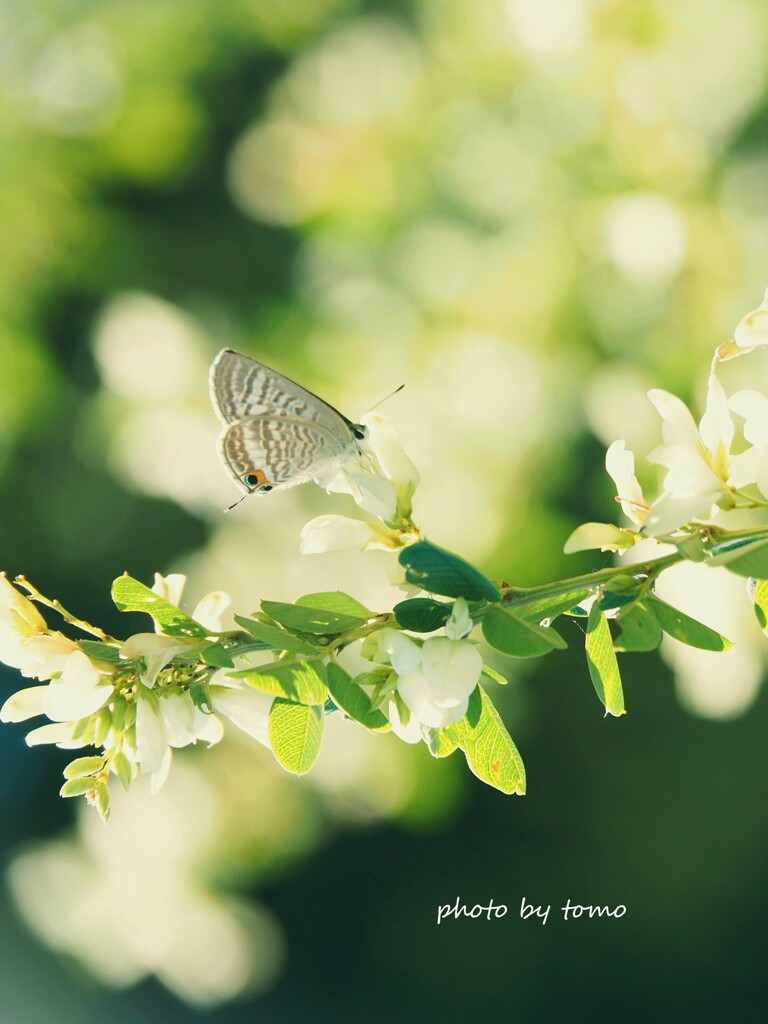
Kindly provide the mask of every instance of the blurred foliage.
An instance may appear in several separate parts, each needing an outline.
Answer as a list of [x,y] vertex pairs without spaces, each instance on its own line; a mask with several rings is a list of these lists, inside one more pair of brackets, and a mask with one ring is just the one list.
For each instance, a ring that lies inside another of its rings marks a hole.
[[[125,629],[108,602],[108,582],[124,569],[147,581],[155,570],[187,569],[198,592],[221,586],[243,604],[359,580],[360,562],[339,555],[299,561],[298,527],[333,501],[307,487],[220,516],[231,495],[214,457],[216,426],[206,400],[205,364],[225,344],[274,362],[353,416],[405,381],[388,409],[424,477],[416,516],[434,540],[479,561],[490,576],[524,584],[590,568],[594,560],[561,556],[562,541],[580,520],[605,519],[612,489],[602,469],[603,447],[617,436],[641,452],[657,441],[647,386],[700,396],[710,351],[761,298],[768,264],[768,11],[759,0],[420,0],[231,0],[215,5],[166,0],[7,0],[0,8],[0,367],[1,562],[109,630]],[[516,803],[465,785],[459,767],[345,730],[315,782],[285,780],[256,758],[248,793],[227,786],[253,755],[233,741],[213,757],[210,831],[194,831],[197,809],[181,781],[160,804],[177,830],[159,831],[157,812],[144,809],[112,835],[135,837],[134,892],[152,875],[154,843],[194,834],[186,869],[198,895],[237,887],[226,945],[169,899],[159,920],[195,934],[196,956],[166,957],[162,982],[192,1003],[222,1003],[248,984],[268,993],[259,1011],[281,1020],[465,1020],[482,988],[484,1011],[524,1020],[562,1019],[583,1001],[592,1019],[644,1020],[679,1002],[703,1021],[731,1016],[763,985],[756,941],[765,921],[766,700],[758,694],[764,657],[742,620],[734,621],[741,661],[685,665],[669,651],[685,706],[723,721],[704,721],[679,709],[663,661],[628,656],[626,718],[603,723],[574,656],[520,671],[501,699],[536,785]],[[10,728],[1,740],[4,841],[16,903],[41,936],[114,985],[128,985],[159,961],[145,927],[127,928],[136,948],[89,962],[84,903],[58,904],[67,863],[95,864],[78,899],[88,902],[117,852],[85,828],[58,839],[72,809],[49,794],[63,754],[25,750]],[[32,944],[9,911],[0,925],[6,999],[26,1021],[187,1020],[189,1011],[151,981],[118,997],[95,991]],[[626,903],[623,921],[535,926],[514,920],[521,896],[540,902]],[[506,920],[433,926],[435,906],[456,897],[511,903]],[[77,943],[47,928],[51,907],[59,922],[84,920]],[[700,577],[680,581],[680,604],[695,614]],[[252,1020],[249,1003],[214,1011],[210,1020]],[[375,606],[391,594],[383,581],[355,594]],[[768,386],[768,366],[750,363],[751,386]],[[734,609],[734,593],[717,586],[707,597]],[[91,945],[116,941],[101,919]],[[749,680],[731,699],[730,679]]]

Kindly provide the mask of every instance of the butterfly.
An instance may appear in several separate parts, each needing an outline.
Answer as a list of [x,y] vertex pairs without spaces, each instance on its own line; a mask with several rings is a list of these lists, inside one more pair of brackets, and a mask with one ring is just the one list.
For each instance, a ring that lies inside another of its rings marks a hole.
[[351,421],[319,397],[263,363],[229,349],[223,349],[214,359],[210,372],[210,394],[214,409],[223,426],[219,442],[221,459],[234,480],[246,493],[263,493],[331,476],[339,463],[359,451],[359,443],[367,437],[367,427]]

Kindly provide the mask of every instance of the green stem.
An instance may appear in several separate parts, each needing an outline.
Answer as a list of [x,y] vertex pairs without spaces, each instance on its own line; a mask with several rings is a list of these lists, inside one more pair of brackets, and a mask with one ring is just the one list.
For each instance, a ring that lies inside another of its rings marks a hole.
[[64,608],[57,599],[49,599],[40,593],[23,575],[15,577],[15,582],[25,589],[33,600],[57,612],[68,623],[80,630],[94,636],[103,642],[115,645],[122,643],[98,628],[74,615]]
[[583,589],[592,589],[618,576],[656,576],[666,568],[685,560],[685,556],[678,551],[668,555],[638,563],[616,566],[530,588],[508,587],[502,589],[502,603],[511,604],[518,598],[528,600],[533,597],[554,597],[572,591]]

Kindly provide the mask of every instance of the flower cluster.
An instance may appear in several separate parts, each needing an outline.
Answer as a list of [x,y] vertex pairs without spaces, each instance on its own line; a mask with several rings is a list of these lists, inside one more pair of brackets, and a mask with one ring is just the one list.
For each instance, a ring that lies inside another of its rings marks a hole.
[[[569,647],[568,636],[584,645],[590,679],[604,711],[618,720],[626,711],[617,653],[654,650],[666,635],[699,651],[728,651],[729,639],[664,601],[654,588],[661,573],[682,562],[706,562],[752,580],[751,598],[764,632],[768,633],[768,525],[731,530],[711,520],[721,512],[768,508],[768,397],[749,389],[728,396],[713,369],[709,377],[705,412],[698,423],[680,398],[656,388],[648,396],[661,417],[662,443],[649,454],[649,462],[664,469],[661,494],[647,502],[635,472],[635,456],[620,439],[609,447],[605,461],[628,525],[586,523],[568,539],[568,551],[592,547],[621,551],[648,537],[667,545],[659,556],[528,589],[495,582],[460,557],[424,539],[413,521],[412,498],[420,477],[385,417],[373,412],[363,419],[369,435],[329,478],[315,482],[332,492],[350,494],[369,520],[324,515],[307,523],[302,535],[304,552],[377,547],[392,552],[391,582],[400,589],[391,611],[375,612],[339,590],[307,594],[292,603],[264,600],[251,616],[234,615],[235,629],[221,625],[230,600],[222,591],[207,595],[189,615],[180,608],[185,577],[157,575],[151,588],[126,575],[114,581],[111,595],[118,610],[151,615],[155,629],[118,640],[70,614],[19,577],[19,588],[0,575],[0,659],[37,683],[10,696],[0,710],[0,721],[21,722],[44,716],[49,720],[28,732],[28,744],[53,743],[65,749],[96,748],[67,766],[62,796],[82,795],[108,817],[110,776],[115,774],[127,790],[138,774],[149,775],[154,792],[167,777],[174,749],[221,741],[226,720],[269,748],[284,769],[300,775],[310,771],[320,752],[326,717],[337,712],[374,734],[390,731],[409,744],[423,741],[438,759],[461,749],[473,774],[504,793],[525,793],[525,770],[518,751],[481,679],[507,682],[486,660],[470,635],[476,627],[487,647],[508,658],[535,658]],[[768,343],[768,300],[741,322],[731,343],[717,350],[714,365]],[[60,613],[69,628],[89,635],[79,640],[49,628],[40,607]],[[348,672],[356,657],[362,672]]]
[[377,651],[368,646],[374,661],[389,663],[394,671],[390,684],[394,687],[388,711],[393,730],[406,742],[413,743],[429,739],[424,730],[444,728],[461,720],[466,714],[470,697],[476,688],[483,668],[482,658],[476,646],[464,638],[471,630],[473,625],[465,599],[459,598],[455,603],[445,627],[445,636],[432,636],[420,643],[399,630],[385,628],[374,635]]
[[[199,673],[200,639],[141,632],[120,643],[66,612],[57,602],[48,602],[24,581],[19,581],[40,600],[62,614],[67,622],[100,638],[95,641],[76,641],[58,631],[50,630],[38,607],[0,573],[0,660],[42,684],[21,689],[7,699],[0,710],[0,722],[23,722],[44,716],[50,720],[27,733],[27,745],[54,744],[63,749],[102,748],[102,755],[77,759],[69,768],[62,795],[84,795],[106,815],[108,811],[108,775],[113,772],[127,788],[138,773],[151,775],[154,792],[163,784],[171,764],[172,750],[202,741],[212,746],[223,736],[222,716],[264,741],[271,700],[223,674],[209,689],[209,706],[204,708],[193,699],[195,673]],[[208,595],[195,609],[194,618],[212,634],[221,631],[219,617],[230,600],[221,592]],[[164,577],[157,574],[152,592],[173,604],[179,603],[185,580],[180,574]]]
[[614,441],[606,453],[606,468],[615,483],[619,504],[632,525],[619,530],[610,524],[588,523],[576,530],[565,547],[569,552],[598,546],[604,550],[625,550],[644,536],[666,541],[700,521],[716,519],[718,512],[761,507],[768,504],[768,396],[753,390],[741,390],[728,397],[715,372],[717,363],[768,344],[768,291],[761,307],[745,316],[735,330],[733,341],[717,350],[708,382],[705,410],[698,424],[687,406],[677,396],[656,388],[647,395],[661,417],[662,443],[648,454],[648,461],[665,469],[661,492],[651,503],[645,499],[635,473],[635,459],[622,440]]
[[324,515],[314,518],[304,526],[301,536],[301,551],[307,555],[331,551],[380,549],[395,550],[419,539],[419,532],[412,519],[412,498],[420,479],[418,471],[401,446],[395,430],[390,421],[379,412],[369,412],[360,419],[367,430],[367,439],[361,443],[361,454],[356,453],[340,464],[335,475],[330,479],[319,481],[329,493],[342,493],[351,495],[360,508],[376,518],[363,521],[340,515]]

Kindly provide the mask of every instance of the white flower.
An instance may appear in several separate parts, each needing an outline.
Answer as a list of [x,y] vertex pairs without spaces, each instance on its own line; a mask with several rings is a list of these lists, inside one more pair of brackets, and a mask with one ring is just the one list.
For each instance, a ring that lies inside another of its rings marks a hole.
[[400,546],[399,538],[375,522],[366,522],[339,515],[323,515],[310,520],[301,530],[301,552],[305,554],[313,554],[336,551],[379,549],[392,549]]
[[165,725],[156,695],[144,685],[138,685],[137,690],[136,717],[135,727],[137,760],[142,774],[153,773],[159,771],[166,756],[169,746]]
[[273,695],[254,689],[242,680],[227,675],[226,670],[221,670],[213,676],[209,689],[211,704],[215,712],[228,718],[232,723],[269,749],[268,723],[269,715],[274,699]]
[[22,635],[27,636],[46,630],[46,623],[36,606],[9,582],[4,572],[0,572],[0,625],[10,629],[18,630]]
[[24,640],[43,634],[47,627],[45,621],[33,603],[22,594],[8,580],[5,573],[0,573],[0,661],[13,668],[22,668],[27,663],[21,647]]
[[470,616],[466,600],[460,596],[455,602],[452,609],[451,614],[445,626],[445,633],[448,638],[455,640],[462,639],[470,633],[474,625]]
[[82,651],[75,651],[69,655],[61,676],[49,684],[44,702],[44,711],[47,717],[55,722],[72,722],[89,716],[102,708],[114,692],[111,680],[103,678],[88,657]]
[[[636,527],[641,527],[648,514],[648,507],[635,474],[635,461],[633,453],[626,449],[625,440],[617,440],[610,445],[606,453],[605,466],[616,487],[617,499],[624,513]],[[613,524],[590,522],[581,525],[570,535],[564,546],[564,553],[571,553],[598,548],[603,551],[623,551],[633,546],[637,540],[637,534],[631,530],[621,529]]]
[[222,591],[214,591],[203,597],[194,610],[192,617],[195,620],[211,633],[220,633],[223,629],[222,616],[231,603],[230,595]]
[[330,478],[318,478],[317,482],[329,492],[350,494],[359,506],[387,524],[395,524],[400,520],[410,518],[412,495],[419,481],[418,471],[403,450],[393,426],[385,416],[376,412],[369,412],[360,419],[368,431],[368,438],[360,444],[361,452],[356,452],[340,464],[336,473]]
[[745,315],[735,329],[733,341],[740,349],[749,349],[759,346],[768,344],[768,289],[767,289],[762,303],[757,309]]
[[48,690],[48,686],[36,686],[23,689],[11,695],[5,702],[0,710],[0,722],[21,722],[44,714],[44,700]]
[[748,453],[732,456],[731,450],[734,434],[734,426],[729,413],[726,395],[715,375],[711,373],[708,384],[706,409],[698,428],[689,410],[679,398],[657,388],[649,392],[649,397],[661,415],[663,443],[649,454],[649,461],[665,466],[667,473],[663,482],[663,492],[651,506],[642,531],[652,536],[665,535],[693,519],[710,515],[715,504],[720,503],[731,487],[740,488],[751,482],[752,460]]
[[[477,648],[468,641],[446,637],[430,637],[421,647],[404,634],[392,629],[384,629],[378,636],[380,649],[389,654],[392,666],[397,675],[397,691],[410,712],[411,719],[405,729],[410,736],[414,735],[415,724],[430,728],[442,728],[460,720],[466,713],[470,696],[477,685],[482,669],[482,658]],[[394,702],[390,706],[390,722],[400,735],[403,727]]]
[[177,656],[199,651],[200,647],[200,640],[187,637],[174,637],[151,633],[140,633],[132,636],[123,643],[120,649],[120,657],[126,660],[143,659],[145,668],[141,675],[142,682],[149,687],[154,687],[158,674]]
[[361,422],[368,430],[367,442],[372,450],[385,477],[394,484],[398,492],[398,501],[402,506],[409,505],[411,498],[420,481],[420,475],[416,467],[403,449],[396,431],[390,420],[380,412],[372,411],[362,417]]
[[71,655],[81,651],[76,642],[59,634],[44,634],[21,639],[18,645],[16,666],[25,677],[46,680],[63,671]]
[[30,731],[26,736],[25,741],[29,747],[47,744],[54,744],[62,749],[79,749],[90,745],[86,740],[82,739],[75,740],[72,738],[76,722],[56,722],[46,724]]
[[[222,631],[221,617],[231,603],[229,595],[222,591],[215,591],[203,597],[196,607],[191,617],[212,633]],[[167,577],[155,572],[155,580],[151,590],[170,604],[180,608],[181,601],[187,578],[184,574],[169,574]],[[156,623],[155,628],[157,632],[161,632],[160,624]]]
[[390,663],[398,676],[418,670],[420,666],[422,648],[403,632],[390,628],[386,628],[376,633],[376,639],[380,650],[389,656]]
[[388,715],[392,730],[400,739],[409,744],[415,744],[421,742],[424,738],[421,721],[412,713],[406,725],[402,723],[398,709],[397,704],[394,700],[389,703]]
[[648,513],[648,507],[645,501],[642,490],[635,474],[635,461],[633,453],[627,449],[624,440],[617,440],[610,445],[606,453],[605,465],[607,471],[613,480],[616,487],[618,500],[625,515],[637,526],[641,526]]
[[223,725],[214,714],[207,714],[195,705],[189,692],[173,691],[158,693],[160,712],[164,723],[169,747],[181,748],[201,740],[208,742],[209,746],[218,742],[223,736]]
[[755,482],[764,497],[768,496],[768,397],[758,392],[750,390],[743,390],[732,395],[729,404],[731,409],[744,419],[743,431],[745,439],[753,446],[738,457],[746,471],[744,475],[749,478],[749,482]]
[[166,576],[156,572],[152,591],[169,603],[177,607],[179,606],[187,577],[183,574],[170,574]]

